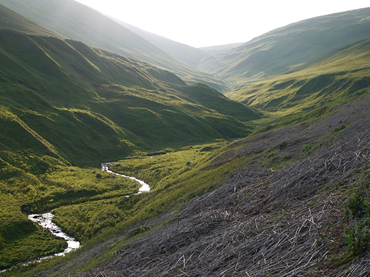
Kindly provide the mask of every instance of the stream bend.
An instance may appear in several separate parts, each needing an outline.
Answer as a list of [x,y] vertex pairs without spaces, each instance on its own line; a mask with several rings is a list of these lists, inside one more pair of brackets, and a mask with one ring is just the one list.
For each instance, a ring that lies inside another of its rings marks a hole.
[[80,242],[76,241],[76,239],[70,236],[63,232],[61,227],[57,226],[56,224],[52,222],[52,219],[54,215],[51,213],[47,213],[43,214],[34,214],[28,215],[28,218],[32,221],[38,224],[45,229],[49,230],[52,234],[56,236],[64,239],[68,243],[68,247],[64,250],[64,252],[54,254],[53,256],[63,256],[68,253],[80,247]]
[[113,174],[127,178],[131,179],[135,181],[136,181],[141,184],[141,188],[139,190],[139,194],[143,192],[149,192],[150,190],[150,185],[141,180],[138,179],[134,177],[128,176],[114,172],[109,169],[109,165],[113,163],[111,162],[109,163],[102,163],[101,166],[101,170]]
[[[65,239],[68,245],[68,247],[62,252],[56,253],[56,254],[40,258],[37,260],[39,261],[56,256],[63,256],[80,247],[80,242],[63,232],[61,227],[57,226],[56,224],[52,222],[52,218],[55,216],[51,213],[46,213],[42,214],[32,214],[28,215],[28,219],[38,224],[43,228],[49,230],[53,234],[58,237]],[[111,163],[101,163],[101,170],[113,174],[127,178],[131,179],[140,183],[141,187],[139,190],[138,194],[145,192],[150,192],[150,186],[145,182],[134,177],[128,176],[114,172],[108,168]],[[0,273],[7,271],[8,269],[0,271]],[[26,267],[29,263],[24,264]]]
[[[47,213],[43,214],[32,214],[27,217],[32,221],[38,224],[45,229],[49,230],[53,234],[58,237],[63,238],[68,243],[68,247],[63,252],[42,258],[40,260],[51,257],[56,256],[63,256],[68,253],[79,248],[81,244],[76,239],[70,236],[63,232],[61,227],[57,226],[56,224],[52,222],[53,214],[51,213]],[[139,193],[146,192],[150,191],[150,186],[143,181],[136,178],[113,172],[113,171],[109,170],[109,165],[112,163],[101,163],[101,170],[113,174],[134,180],[141,184],[141,188],[139,189]]]

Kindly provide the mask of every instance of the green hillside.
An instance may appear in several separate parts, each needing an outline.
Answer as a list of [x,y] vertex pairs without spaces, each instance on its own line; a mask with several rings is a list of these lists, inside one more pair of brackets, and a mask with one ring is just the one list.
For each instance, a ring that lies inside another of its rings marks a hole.
[[[203,82],[189,85],[169,70],[153,66],[150,60],[157,54],[159,63],[173,62],[165,53],[111,21],[72,1],[41,0],[29,1],[1,1],[39,19],[72,34],[94,40],[101,35],[104,23],[126,38],[126,43],[110,33],[103,39],[109,47],[123,45],[122,52],[138,51],[146,62],[88,45],[68,35],[57,35],[0,5],[0,270],[14,267],[0,276],[285,276],[367,276],[370,269],[370,176],[369,172],[370,150],[370,80],[369,8],[303,21],[269,33],[205,64],[236,87],[244,87],[225,96]],[[53,221],[82,243],[82,247],[68,255],[20,266],[37,258],[63,251],[67,243],[29,221],[26,214],[53,212]],[[112,162],[110,170],[141,179],[150,184],[150,192],[138,193],[140,185],[131,179],[100,170],[100,162]]]
[[285,120],[302,120],[301,116],[307,119],[310,117],[321,116],[329,111],[333,108],[346,102],[350,99],[354,99],[364,93],[368,92],[370,85],[370,71],[369,66],[370,58],[370,40],[368,39],[343,48],[311,62],[306,68],[287,74],[279,75],[256,82],[240,90],[227,94],[232,99],[259,109],[265,112],[270,118],[269,120],[279,119],[287,117]]
[[[31,36],[4,30],[1,33],[1,61],[2,104],[5,110],[20,122],[31,129],[37,141],[47,142],[53,145],[62,156],[73,163],[92,163],[125,155],[133,149],[133,145],[143,149],[164,147],[170,144],[178,144],[201,141],[222,137],[239,137],[248,134],[249,127],[227,114],[223,114],[196,103],[190,96],[183,92],[187,87],[184,82],[171,73],[102,50],[90,48],[79,42],[48,37]],[[219,98],[219,93],[213,90],[209,95],[209,103],[214,98]],[[239,104],[235,103],[241,113],[249,113],[248,109]],[[224,98],[224,103],[230,103],[228,99]],[[16,145],[16,141],[12,140],[12,144]],[[23,139],[21,134],[17,139]]]
[[350,44],[370,37],[370,8],[356,10],[324,16],[305,20],[271,31],[252,40],[235,49],[223,54],[203,60],[202,64],[198,68],[203,71],[217,76],[224,79],[228,84],[234,88],[239,89],[253,82],[264,79],[270,76],[294,70],[298,67],[302,67],[311,61],[323,55]]
[[[65,242],[54,237],[29,221],[21,211],[21,207],[30,212],[43,212],[59,207],[99,200],[103,208],[108,204],[138,191],[138,184],[125,178],[112,178],[110,174],[95,174],[101,162],[116,160],[135,154],[180,147],[186,145],[223,139],[244,137],[253,131],[245,122],[260,115],[241,104],[230,100],[208,86],[196,84],[190,87],[177,76],[163,69],[100,49],[90,47],[80,42],[53,36],[53,33],[1,6],[2,19],[0,33],[0,234],[0,269],[41,256],[52,254],[65,248]],[[115,225],[108,216],[103,224],[97,225],[83,238],[87,241],[103,228]],[[231,106],[234,111],[228,111],[224,106]],[[202,96],[192,95],[195,90]],[[119,212],[121,220],[123,214]]]
[[124,27],[118,23],[96,11],[73,0],[37,0],[33,1],[13,0],[1,0],[0,3],[31,20],[70,39],[81,41],[88,45],[98,47],[125,56],[147,62],[163,69],[171,71],[189,83],[195,83],[200,82],[205,83],[221,91],[226,88],[225,84],[221,81],[209,75],[199,71],[181,62],[133,32]]
[[243,122],[249,122],[261,118],[262,114],[257,110],[252,109],[244,105],[239,102],[231,100],[223,95],[219,93],[215,90],[203,84],[195,84],[197,85],[190,86],[185,89],[186,94],[192,97],[195,101],[197,103],[208,108],[216,111],[222,114],[226,114],[230,115]]

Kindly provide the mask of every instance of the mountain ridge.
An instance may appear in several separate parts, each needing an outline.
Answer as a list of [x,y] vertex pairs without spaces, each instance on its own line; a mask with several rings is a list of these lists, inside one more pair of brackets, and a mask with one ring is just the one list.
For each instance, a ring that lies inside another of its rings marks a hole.
[[131,30],[148,41],[164,51],[169,54],[173,56],[179,60],[195,68],[197,67],[201,59],[202,59],[210,55],[209,54],[200,49],[168,39],[162,36],[157,35],[141,29],[129,24],[117,19],[111,18],[120,24]]
[[55,1],[37,0],[30,2],[25,2],[21,0],[0,0],[1,4],[21,14],[27,18],[64,36],[72,39],[79,40],[89,45],[101,48],[126,56],[147,62],[175,73],[187,82],[191,83],[204,82],[219,90],[224,91],[226,87],[224,83],[211,76],[197,70],[181,62],[121,25],[97,11],[72,0]]
[[300,69],[280,75],[271,77],[261,81],[258,81],[240,90],[235,91],[228,94],[230,98],[243,103],[271,113],[277,112],[281,116],[285,114],[291,115],[298,113],[306,112],[324,106],[328,107],[341,101],[346,101],[350,98],[362,93],[366,93],[366,90],[370,85],[368,61],[369,53],[370,39],[365,39],[334,51],[325,55],[318,59],[312,61]]
[[204,59],[198,69],[220,77],[233,86],[233,88],[240,88],[253,82],[270,76],[287,72],[293,70],[297,67],[303,65],[311,60],[349,44],[370,37],[369,27],[370,23],[369,16],[370,12],[370,8],[366,8],[323,16],[297,22],[271,31],[256,38],[225,54],[216,56],[213,58]]
[[[108,118],[113,116],[119,121],[118,114],[130,118],[131,134],[135,133],[149,141],[159,135],[158,130],[153,129],[151,133],[144,130],[150,130],[155,126],[149,127],[138,115],[148,110],[148,114],[153,113],[155,120],[163,119],[162,126],[168,125],[173,140],[178,139],[180,134],[174,127],[175,122],[166,114],[158,115],[167,110],[172,112],[172,117],[181,115],[186,117],[195,124],[201,124],[208,134],[215,135],[222,125],[232,133],[232,129],[223,124],[219,126],[213,124],[213,131],[204,125],[208,116],[212,117],[217,114],[214,120],[220,115],[217,111],[208,109],[195,103],[182,91],[187,85],[176,76],[159,69],[154,68],[147,64],[135,61],[107,52],[90,48],[83,44],[72,40],[59,40],[52,37],[36,37],[3,30],[1,44],[3,50],[7,54],[2,56],[8,68],[3,82],[15,94],[6,100],[7,104],[19,106],[20,110],[32,108],[42,114],[42,105],[46,104],[45,108],[57,109],[68,119],[68,114],[73,115],[69,110],[84,115],[86,121],[88,115],[101,121],[94,113],[96,108],[101,109],[105,106],[106,112],[115,110],[109,108],[109,102],[117,102],[111,106],[116,106],[117,115],[111,114]],[[16,104],[11,102],[13,98],[21,95],[22,91],[28,91],[36,98],[32,100],[24,98]],[[169,107],[159,101],[168,101],[172,98],[179,107],[184,104],[185,110]],[[14,59],[19,47],[23,48],[27,46],[34,53],[32,57],[26,52]],[[249,111],[243,105],[235,102],[235,106],[241,111]],[[193,111],[201,113],[203,109],[205,115],[194,121],[197,116]],[[36,119],[33,114],[27,111],[28,117]],[[164,116],[170,121],[163,125]],[[57,85],[58,89],[48,87],[52,84]],[[85,104],[91,107],[86,110],[82,108]],[[195,111],[186,110],[186,104]],[[234,122],[243,129],[243,123]],[[193,133],[190,128],[186,130],[190,133],[196,134],[199,130]],[[139,121],[141,128],[135,128]],[[211,88],[203,86],[204,91]],[[216,91],[211,92],[215,95],[220,94]],[[46,121],[40,124],[51,124]],[[132,104],[136,102],[140,104],[137,106]],[[84,122],[76,118],[80,124]],[[44,77],[50,75],[50,80]],[[127,114],[131,108],[131,115]],[[122,106],[119,111],[119,102]],[[85,88],[80,88],[83,83]],[[19,45],[18,49],[13,45]],[[3,91],[3,97],[7,97]],[[224,98],[224,102],[230,101]],[[130,131],[125,129],[124,133]],[[47,132],[43,134],[50,136]],[[8,70],[14,68],[12,72]],[[136,101],[128,105],[132,101]]]
[[21,16],[17,13],[10,9],[0,4],[1,7],[0,12],[1,12],[0,17],[1,17],[0,26],[1,29],[5,29],[14,30],[31,34],[37,35],[52,36],[63,38],[64,37],[35,23]]

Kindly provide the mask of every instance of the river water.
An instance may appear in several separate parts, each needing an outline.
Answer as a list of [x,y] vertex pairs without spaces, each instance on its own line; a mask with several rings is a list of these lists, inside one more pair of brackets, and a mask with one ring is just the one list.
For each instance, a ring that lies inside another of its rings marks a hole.
[[[53,234],[58,237],[65,239],[69,246],[62,252],[58,253],[38,259],[38,261],[56,256],[63,256],[68,253],[79,248],[81,244],[76,239],[70,236],[63,232],[61,227],[57,226],[56,224],[52,222],[53,214],[51,213],[47,213],[43,214],[32,214],[27,217],[32,221],[38,224],[42,227],[48,230]],[[141,187],[139,190],[138,194],[145,192],[150,192],[150,186],[143,181],[133,177],[113,172],[113,171],[109,170],[109,165],[112,163],[101,163],[101,170],[113,174],[134,180],[140,183]],[[0,270],[0,274],[8,270]],[[24,266],[28,266],[27,262]]]
[[[63,251],[65,252],[55,254],[54,256],[63,256],[68,253],[80,247],[80,242],[76,241],[76,239],[70,236],[63,232],[61,227],[57,226],[56,224],[52,222],[53,214],[51,213],[47,213],[43,214],[32,214],[28,216],[30,220],[38,224],[42,227],[48,230],[53,234],[58,237],[65,239],[69,246]],[[114,172],[108,169],[111,163],[103,163],[101,166],[101,170],[113,174],[134,180],[140,183],[141,187],[138,193],[146,192],[150,191],[150,186],[143,181],[138,179],[134,177],[128,176]],[[48,256],[51,257],[53,256]]]
[[102,163],[101,166],[101,170],[110,173],[127,178],[134,180],[140,183],[141,184],[141,188],[139,190],[139,194],[143,192],[149,192],[150,190],[150,186],[146,183],[145,182],[134,177],[128,176],[114,172],[109,169],[109,165],[113,163]]
[[[68,235],[62,231],[61,227],[57,226],[56,224],[52,222],[52,219],[54,215],[51,213],[47,213],[43,214],[34,214],[28,215],[28,219],[38,224],[42,227],[48,230],[53,234],[58,237],[65,239],[68,245],[68,247],[63,251],[65,252],[60,252],[53,255],[51,255],[39,258],[33,261],[28,262],[22,265],[23,266],[27,266],[31,263],[37,261],[39,262],[45,259],[51,258],[57,256],[63,256],[68,253],[80,247],[80,242],[76,241],[76,239]],[[0,274],[2,273],[13,269],[13,267],[8,269],[2,270],[0,270]]]
[[52,222],[52,219],[54,215],[51,213],[46,213],[44,214],[32,214],[28,216],[29,219],[34,222],[38,224],[42,227],[48,230],[53,234],[58,237],[62,238],[67,241],[68,247],[63,251],[65,252],[55,254],[54,256],[63,256],[68,253],[80,247],[80,243],[77,241],[72,237],[63,232],[61,227],[57,226],[56,224]]

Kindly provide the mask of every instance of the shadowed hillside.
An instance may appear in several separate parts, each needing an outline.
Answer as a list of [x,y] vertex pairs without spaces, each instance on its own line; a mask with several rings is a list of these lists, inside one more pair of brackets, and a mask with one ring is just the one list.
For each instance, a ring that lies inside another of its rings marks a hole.
[[1,17],[0,25],[0,29],[14,30],[26,33],[32,35],[36,35],[51,36],[58,37],[62,38],[62,36],[37,24],[32,21],[28,20],[17,13],[9,9],[4,6],[0,5],[0,19]]
[[[48,142],[54,145],[67,160],[79,163],[93,162],[124,155],[131,151],[133,144],[140,148],[164,147],[169,143],[178,144],[220,137],[239,137],[247,134],[249,128],[239,121],[232,117],[207,108],[196,102],[181,90],[186,88],[185,83],[171,73],[110,53],[88,47],[81,43],[69,40],[62,40],[51,37],[42,37],[25,35],[3,29],[0,43],[2,51],[1,60],[2,104],[7,113],[30,128]],[[242,104],[234,103],[238,107],[241,114],[250,112]],[[212,90],[207,102],[212,102],[212,97],[217,99],[219,92]],[[223,98],[224,103],[230,103],[229,99]],[[17,138],[22,139],[21,133]],[[205,86],[205,91],[210,89]]]
[[225,84],[216,78],[201,72],[181,62],[133,32],[118,23],[96,11],[73,0],[37,0],[33,1],[13,0],[0,0],[1,4],[13,10],[29,19],[70,39],[81,41],[88,45],[98,47],[125,56],[150,63],[156,66],[170,71],[181,77],[185,81],[189,83],[195,83],[200,82],[205,83],[221,91],[226,88]]

